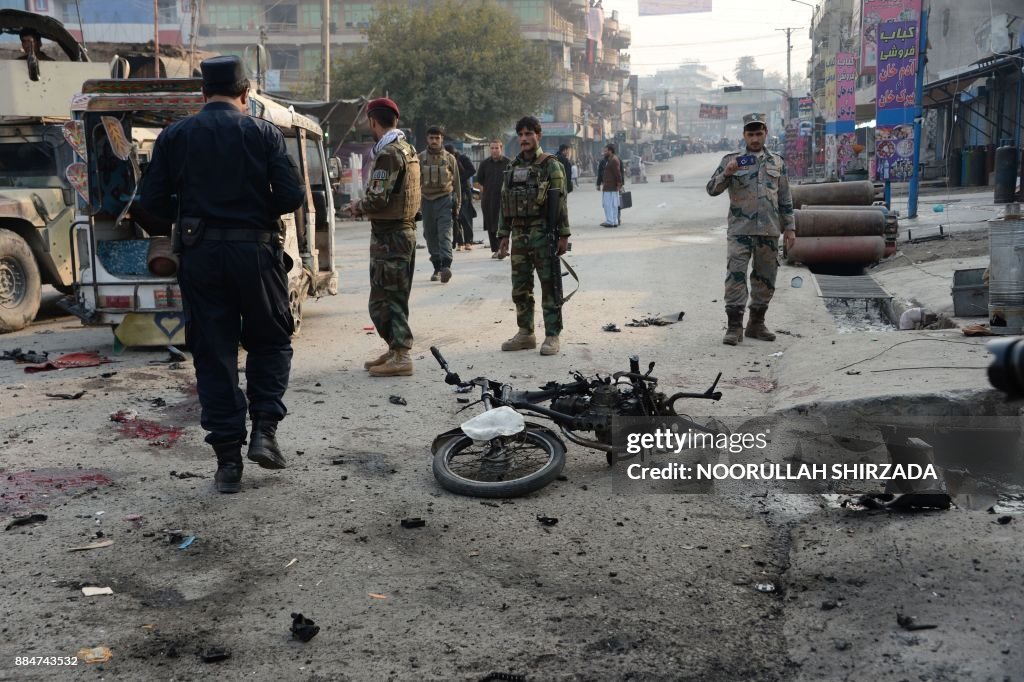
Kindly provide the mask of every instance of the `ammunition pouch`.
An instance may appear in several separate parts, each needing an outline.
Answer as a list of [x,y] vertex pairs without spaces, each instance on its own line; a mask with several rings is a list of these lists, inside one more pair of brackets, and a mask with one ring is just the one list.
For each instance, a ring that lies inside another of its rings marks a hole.
[[189,217],[182,217],[177,226],[181,244],[185,248],[193,248],[201,242],[205,231],[205,223],[201,218]]
[[525,184],[523,185],[511,185],[502,195],[501,207],[503,217],[513,219],[530,219],[544,217],[542,208],[546,198],[537,184]]

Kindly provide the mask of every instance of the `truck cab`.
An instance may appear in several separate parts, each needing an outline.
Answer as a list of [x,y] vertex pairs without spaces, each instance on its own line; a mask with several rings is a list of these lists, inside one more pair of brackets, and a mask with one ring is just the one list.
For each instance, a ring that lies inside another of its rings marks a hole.
[[74,281],[71,229],[73,218],[73,192],[63,172],[71,161],[71,149],[63,134],[63,123],[69,120],[69,102],[85,80],[104,76],[109,69],[105,64],[89,62],[83,49],[57,20],[28,12],[0,9],[0,33],[17,35],[24,29],[32,29],[40,34],[47,58],[43,60],[32,58],[0,59],[0,333],[16,331],[29,325],[38,313],[42,286],[51,285],[60,291],[71,292]]
[[[204,105],[199,78],[178,79],[88,80],[71,102],[72,120],[64,125],[64,137],[71,141],[75,157],[65,173],[76,194],[73,237],[76,255],[73,299],[64,307],[88,324],[112,326],[117,343],[124,346],[152,346],[184,343],[184,321],[180,293],[175,276],[176,258],[171,252],[171,224],[143,213],[139,195],[154,143],[164,127],[198,112]],[[336,160],[329,164],[323,147],[323,133],[318,124],[261,94],[249,92],[249,114],[272,122],[285,136],[287,149],[298,167],[307,195],[299,210],[281,217],[285,228],[285,249],[294,263],[288,275],[290,305],[297,333],[300,328],[304,299],[337,294],[338,280],[334,264],[334,211],[331,182],[339,176]]]

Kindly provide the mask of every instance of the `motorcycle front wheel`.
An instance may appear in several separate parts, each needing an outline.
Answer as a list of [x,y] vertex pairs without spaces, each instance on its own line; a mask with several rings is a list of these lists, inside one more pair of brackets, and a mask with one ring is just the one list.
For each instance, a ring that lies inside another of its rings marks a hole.
[[506,498],[521,496],[541,489],[557,478],[564,467],[566,459],[565,449],[561,442],[544,430],[529,427],[513,436],[495,438],[489,441],[477,442],[464,435],[451,438],[438,449],[433,459],[433,474],[441,486],[453,493],[475,497]]

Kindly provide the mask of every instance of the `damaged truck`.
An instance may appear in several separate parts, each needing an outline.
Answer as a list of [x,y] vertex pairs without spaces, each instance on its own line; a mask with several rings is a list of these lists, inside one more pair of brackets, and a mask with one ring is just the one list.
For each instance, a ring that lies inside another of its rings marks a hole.
[[104,76],[109,71],[106,64],[89,62],[83,49],[57,20],[28,12],[0,9],[0,33],[17,36],[23,29],[34,29],[42,38],[47,49],[53,53],[53,44],[60,48],[57,58],[38,59],[35,55],[0,60],[0,333],[16,331],[30,325],[39,310],[42,286],[51,285],[61,292],[71,293],[74,282],[71,229],[74,218],[73,192],[63,172],[71,162],[71,149],[64,137],[62,125],[69,119],[70,100],[85,80]]
[[[73,232],[75,281],[73,295],[63,306],[89,325],[112,326],[117,346],[159,346],[184,344],[184,323],[180,291],[176,279],[177,257],[172,251],[171,224],[143,212],[140,191],[155,141],[164,128],[204,107],[200,78],[145,79],[98,79],[86,81],[71,102],[72,120],[65,124],[63,134],[73,147],[73,160],[65,173],[76,194]],[[285,250],[293,264],[288,274],[290,307],[296,332],[300,329],[304,299],[337,294],[338,279],[334,263],[334,209],[331,185],[341,174],[337,159],[326,159],[321,127],[313,120],[253,91],[249,96],[249,114],[271,122],[284,134],[289,154],[296,163],[306,191],[303,207],[282,217]]]

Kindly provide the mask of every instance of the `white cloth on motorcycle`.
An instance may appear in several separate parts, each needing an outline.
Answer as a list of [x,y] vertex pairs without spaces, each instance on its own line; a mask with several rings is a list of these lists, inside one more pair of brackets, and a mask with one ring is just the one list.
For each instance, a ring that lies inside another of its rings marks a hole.
[[462,431],[470,438],[475,441],[487,441],[499,436],[509,436],[519,433],[525,429],[525,420],[523,416],[512,408],[507,406],[501,406],[482,413],[468,420],[461,425]]

